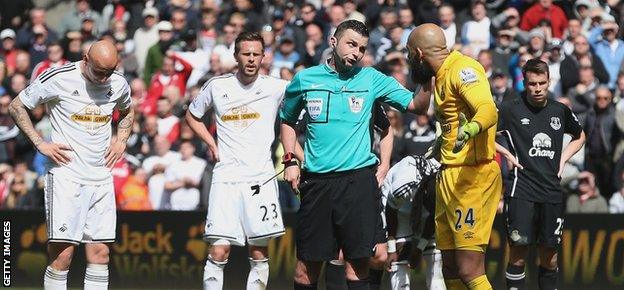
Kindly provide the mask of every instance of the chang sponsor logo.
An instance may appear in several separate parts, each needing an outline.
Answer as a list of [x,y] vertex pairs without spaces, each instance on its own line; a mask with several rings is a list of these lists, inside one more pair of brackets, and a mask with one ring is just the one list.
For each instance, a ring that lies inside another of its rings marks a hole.
[[554,160],[555,151],[549,150],[552,146],[552,140],[547,134],[543,133],[537,133],[533,138],[532,147],[529,151],[529,156],[534,157],[547,157]]

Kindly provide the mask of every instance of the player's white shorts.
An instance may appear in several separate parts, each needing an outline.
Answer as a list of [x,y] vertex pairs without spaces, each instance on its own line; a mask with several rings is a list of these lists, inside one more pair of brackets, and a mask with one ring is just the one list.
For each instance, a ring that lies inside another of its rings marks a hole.
[[244,246],[247,240],[251,243],[256,240],[262,240],[283,235],[285,231],[278,197],[279,193],[277,181],[273,180],[260,187],[255,187],[263,182],[213,182],[210,190],[207,216],[205,228],[204,240],[211,242],[218,239],[225,239],[238,246]]
[[115,241],[116,227],[116,208],[113,182],[97,185],[83,185],[57,176],[51,173],[47,173],[45,181],[45,202],[48,242],[62,242],[75,244],[86,243],[111,243]]

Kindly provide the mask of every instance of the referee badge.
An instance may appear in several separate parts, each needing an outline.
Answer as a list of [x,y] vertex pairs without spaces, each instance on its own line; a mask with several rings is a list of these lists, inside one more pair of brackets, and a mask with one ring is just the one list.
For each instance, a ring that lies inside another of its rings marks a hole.
[[323,106],[323,99],[308,99],[307,102],[307,110],[309,115],[312,120],[316,120],[321,114]]
[[550,126],[555,130],[559,130],[561,128],[561,124],[560,119],[559,117],[551,117]]
[[354,113],[358,113],[362,110],[364,99],[360,97],[350,96],[349,97],[349,104],[350,110]]

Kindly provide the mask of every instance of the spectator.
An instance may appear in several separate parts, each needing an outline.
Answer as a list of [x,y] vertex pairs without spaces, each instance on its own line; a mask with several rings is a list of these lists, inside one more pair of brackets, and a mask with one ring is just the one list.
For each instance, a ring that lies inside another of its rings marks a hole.
[[69,31],[77,31],[81,30],[82,24],[85,17],[91,18],[94,23],[94,35],[101,31],[105,31],[108,24],[106,23],[102,23],[101,15],[97,12],[91,9],[90,0],[76,0],[75,10],[69,11],[63,16],[58,28],[59,33],[64,34]]
[[578,184],[578,192],[569,196],[567,200],[567,205],[566,207],[567,213],[608,213],[609,210],[606,199],[600,195],[599,189],[595,185],[594,175],[590,172],[584,171],[577,176]]
[[23,181],[27,191],[36,189],[36,184],[38,176],[35,172],[31,171],[28,167],[28,163],[22,159],[16,159],[12,160],[14,165],[14,173],[23,177]]
[[425,0],[421,1],[417,1],[418,5],[415,10],[415,23],[432,23],[439,24],[440,20],[438,17],[438,12],[441,5],[442,1],[436,0]]
[[574,41],[578,36],[582,35],[581,22],[577,19],[570,19],[568,22],[568,26],[565,34],[565,38],[563,44],[563,49],[564,55],[570,55],[574,53],[575,48]]
[[126,7],[126,3],[121,2],[128,2],[124,0],[109,0],[102,10],[101,20],[102,24],[102,31],[106,31],[110,23],[121,22],[125,24],[129,22],[131,16],[130,13]]
[[[573,11],[575,18],[574,18],[579,24],[579,30],[582,24],[584,33],[587,32],[592,20],[590,16],[592,11],[596,8],[599,8],[595,1],[589,0],[577,0],[574,4]],[[568,23],[570,24],[570,20]]]
[[509,79],[506,74],[502,72],[502,70],[497,69],[493,71],[490,82],[491,86],[492,95],[497,106],[504,101],[516,98],[517,96],[514,91],[510,86]]
[[159,39],[157,43],[151,46],[148,50],[147,55],[145,61],[145,65],[143,73],[143,78],[145,82],[149,84],[151,82],[153,74],[160,69],[163,65],[163,61],[165,52],[169,50],[170,47],[173,43],[173,27],[169,21],[160,21],[156,27],[158,31],[158,35]]
[[[581,34],[574,39],[574,50],[573,54],[567,55],[562,62],[560,70],[567,72],[575,72],[580,70],[580,62],[588,63],[592,68],[599,83],[606,83],[609,79],[608,73],[600,58],[590,52],[590,48],[589,43],[586,37]],[[562,94],[567,94],[568,90],[576,86],[580,82],[579,78],[579,74],[573,73],[570,73],[561,75]]]
[[547,39],[542,29],[538,28],[534,28],[529,34],[529,41],[526,47],[527,52],[533,56],[533,58],[541,58],[544,51]]
[[143,26],[136,30],[133,37],[135,45],[134,53],[137,59],[138,65],[138,70],[143,73],[149,48],[159,42],[159,33],[157,23],[159,18],[157,9],[153,7],[143,9],[142,13],[143,21]]
[[622,139],[623,135],[616,123],[615,117],[615,107],[612,102],[612,93],[606,86],[599,86],[595,91],[595,103],[592,110],[590,110],[587,116],[584,129],[587,134],[587,144],[585,160],[585,169],[593,173],[597,178],[596,183],[601,192],[611,194],[614,190],[612,181],[613,171],[613,155],[615,147],[618,141]]
[[76,31],[72,31],[67,33],[65,38],[63,39],[65,53],[64,58],[71,62],[79,61],[83,58],[82,49],[83,42],[81,37],[82,37],[80,33]]
[[294,69],[295,65],[301,58],[299,54],[295,50],[295,44],[293,39],[286,36],[281,39],[279,44],[278,49],[273,56],[273,64],[272,69],[270,75],[279,78],[281,68],[286,68],[290,70]]
[[343,6],[345,10],[347,17],[346,19],[351,19],[359,21],[363,23],[366,23],[366,16],[357,10],[357,2],[356,4],[354,0],[346,0],[343,2]]
[[16,68],[16,60],[18,52],[16,45],[15,39],[16,37],[15,33],[12,29],[8,28],[0,31],[0,40],[2,43],[2,48],[0,51],[0,58],[3,58],[6,66],[6,72],[8,76],[12,76]]
[[523,16],[521,21],[520,28],[525,31],[529,31],[539,25],[542,20],[549,20],[552,28],[552,36],[561,39],[567,26],[568,20],[563,10],[556,5],[553,5],[552,0],[539,0],[532,6],[523,13]]
[[47,31],[49,41],[54,42],[58,40],[58,36],[57,32],[46,24],[46,11],[41,8],[34,8],[29,11],[30,21],[17,31],[16,44],[18,48],[26,50],[29,49],[30,45],[34,42],[35,36],[34,27],[43,27],[44,30]]
[[20,73],[16,73],[11,77],[9,90],[11,97],[15,97],[20,92],[27,87],[27,77],[24,75]]
[[509,80],[510,75],[510,67],[511,61],[513,57],[514,51],[518,47],[518,43],[513,41],[513,32],[510,30],[499,30],[497,34],[495,47],[491,50],[492,58],[492,63],[493,67],[498,68],[506,75]]
[[492,41],[490,31],[491,20],[486,16],[486,10],[485,3],[480,1],[473,1],[471,5],[471,12],[472,20],[465,22],[461,29],[461,35],[462,45],[472,52],[471,56],[476,58],[476,57],[481,50],[489,49],[490,45]]
[[617,78],[616,87],[614,91],[614,102],[618,104],[618,109],[624,112],[624,102],[620,102],[624,97],[624,69],[622,69],[619,73]]
[[546,51],[547,61],[549,69],[550,75],[550,82],[549,91],[557,97],[564,96],[561,88],[561,76],[560,71],[562,61],[565,57],[562,51],[562,40],[555,38],[546,46]]
[[[198,34],[196,30],[190,29],[185,31],[181,35],[180,47],[176,53],[179,58],[184,60],[192,66],[192,70],[186,82],[186,88],[196,85],[201,78],[210,68],[208,60],[211,53],[198,47]],[[184,91],[181,92],[183,95]]]
[[[376,53],[379,49],[382,44],[382,39],[386,37],[390,28],[396,26],[398,22],[398,18],[396,13],[393,9],[386,8],[381,11],[379,25],[376,26],[370,33],[369,41],[367,50],[372,53]],[[330,35],[334,35],[332,31]]]
[[206,166],[206,161],[195,156],[195,147],[191,141],[183,141],[180,146],[180,151],[181,159],[173,163],[165,172],[165,189],[170,198],[167,207],[173,210],[194,210],[199,206],[200,196],[199,188],[202,175]]
[[211,53],[216,44],[217,40],[217,33],[218,31],[216,27],[217,17],[215,9],[205,8],[201,14],[201,24],[198,37],[199,37],[199,43],[201,48],[208,53]]
[[63,58],[64,53],[63,49],[59,43],[51,43],[47,48],[47,57],[44,61],[40,62],[34,67],[32,75],[30,80],[31,82],[35,80],[37,76],[38,76],[46,70],[50,68],[57,68],[69,62]]
[[[449,49],[455,49],[455,45],[460,43],[460,39],[461,33],[458,29],[458,27],[455,22],[455,14],[453,6],[449,4],[442,4],[438,10],[438,17],[440,21],[440,27],[442,28],[445,35],[446,43],[446,47]],[[407,41],[404,42],[407,43]]]
[[33,207],[35,205],[32,194],[30,194],[25,184],[24,177],[23,175],[15,173],[12,180],[11,179],[8,195],[2,204],[2,208],[7,209],[25,209]]
[[[346,20],[346,13],[343,6],[336,3],[330,7],[328,14],[329,23],[329,27],[323,31],[326,33],[325,38],[329,44],[330,38],[334,33],[336,29],[339,24]],[[392,13],[389,17],[394,19],[390,21],[394,24],[396,24],[397,18],[396,14],[393,10]],[[372,43],[370,43],[373,39],[373,35],[371,31],[369,41],[369,45]],[[372,51],[376,51],[376,49]],[[383,17],[383,10],[382,15]]]
[[145,116],[141,123],[135,122],[140,128],[137,133],[130,137],[128,141],[128,145],[127,154],[131,155],[140,161],[144,161],[148,157],[152,156],[155,152],[154,145],[156,136],[158,136],[158,117],[153,115]]
[[225,71],[229,71],[233,69],[236,65],[236,61],[234,58],[234,41],[238,35],[234,26],[227,24],[223,27],[222,35],[224,36],[222,38],[215,47],[212,53],[217,55],[219,57],[220,67]]
[[133,174],[129,176],[121,191],[120,199],[118,202],[118,208],[123,210],[144,211],[152,210],[152,206],[150,201],[147,182],[147,172],[141,167],[134,169]]
[[[193,69],[190,63],[179,57],[178,54],[172,51],[167,51],[166,56],[163,61],[162,69],[153,75],[151,82],[150,82],[146,100],[146,107],[151,107],[155,105],[157,100],[163,95],[166,88],[172,86],[178,89],[179,95],[183,95],[186,91],[186,84],[191,74]],[[180,64],[183,68],[179,71],[176,71],[176,63]]]
[[16,158],[15,151],[17,144],[16,138],[20,132],[18,128],[9,114],[9,105],[12,99],[9,95],[0,96],[0,163],[6,163]]
[[[317,10],[315,6],[309,2],[305,2],[301,7],[300,12],[300,18],[294,22],[300,27],[305,28],[308,24],[312,23],[316,23],[317,25],[321,26],[323,31],[327,31],[328,27],[324,22],[320,20],[320,16],[318,15]],[[323,38],[326,39],[326,37]]]
[[[401,43],[404,47],[407,44],[408,38],[410,34],[415,27],[414,18],[413,13],[409,6],[405,5],[400,5],[398,12],[398,21],[399,25],[403,28],[403,35],[401,38]],[[448,38],[447,41],[448,43]]]
[[404,155],[422,155],[426,153],[428,149],[433,143],[436,137],[435,127],[432,127],[428,115],[417,115],[408,125],[406,130],[403,135],[405,150]]
[[[584,120],[587,112],[593,107],[595,100],[594,90],[598,87],[599,83],[598,79],[597,79],[591,66],[587,60],[584,60],[580,67],[578,74],[580,82],[572,89],[570,89],[566,95],[572,104],[572,110],[580,119]],[[575,73],[573,72],[569,74]]]
[[483,66],[487,79],[491,81],[491,79],[493,72],[493,68],[492,66],[493,62],[492,57],[492,53],[488,50],[482,50],[478,53],[477,57],[477,61]]
[[178,8],[172,11],[170,21],[173,27],[174,38],[179,39],[182,33],[189,28],[186,18],[186,12],[183,10]]
[[624,41],[617,38],[619,27],[612,15],[608,15],[608,17],[603,19],[601,25],[592,29],[588,40],[594,52],[602,61],[608,73],[609,77],[608,85],[610,89],[614,89],[616,82],[618,73],[624,59]]
[[319,65],[322,55],[325,50],[329,48],[328,44],[324,40],[323,36],[323,32],[320,26],[314,23],[309,23],[305,28],[307,39],[305,44],[306,50],[303,60],[305,65],[308,66]]
[[181,158],[180,153],[176,152],[170,150],[171,145],[165,136],[158,135],[154,139],[154,147],[155,155],[149,157],[144,160],[141,167],[146,171],[149,177],[148,184],[150,202],[153,209],[157,210],[162,209],[165,205],[163,202],[164,184],[165,186],[165,177],[164,173],[169,166],[177,161]]
[[170,99],[164,96],[159,98],[157,103],[158,121],[158,135],[165,136],[169,142],[169,143],[173,144],[178,138],[180,134],[180,118],[176,116],[172,113],[173,105]]
[[35,65],[47,58],[47,46],[51,43],[48,38],[48,33],[45,27],[41,25],[33,27],[34,37],[28,48],[26,50],[28,53],[30,61],[30,68],[28,69],[33,69]]
[[382,38],[381,44],[379,47],[378,51],[376,51],[375,60],[377,63],[383,59],[389,54],[395,52],[399,52],[403,55],[403,51],[405,47],[401,42],[401,39],[403,35],[403,28],[397,25],[389,28],[386,37]]

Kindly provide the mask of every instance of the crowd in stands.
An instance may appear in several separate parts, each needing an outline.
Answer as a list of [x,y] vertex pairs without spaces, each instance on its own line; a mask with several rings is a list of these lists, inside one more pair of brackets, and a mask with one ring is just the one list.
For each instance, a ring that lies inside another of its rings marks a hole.
[[[339,23],[347,19],[356,19],[366,23],[370,30],[369,46],[360,65],[374,67],[413,90],[418,88],[410,79],[406,59],[406,41],[411,30],[419,24],[430,22],[440,25],[446,34],[447,47],[473,57],[484,66],[496,104],[520,96],[524,89],[521,67],[528,59],[539,58],[550,64],[549,100],[561,102],[569,106],[583,125],[587,138],[586,146],[567,163],[561,181],[567,193],[567,213],[624,213],[624,43],[619,25],[624,17],[624,3],[618,0],[479,0],[465,1],[420,0],[295,0],[64,0],[72,5],[54,26],[48,25],[48,10],[34,5],[32,0],[0,1],[0,151],[0,207],[4,209],[42,208],[46,157],[37,152],[15,125],[8,112],[8,103],[45,69],[80,60],[93,41],[104,38],[114,42],[120,55],[118,69],[128,80],[137,117],[127,145],[127,154],[113,168],[118,208],[128,210],[191,210],[205,208],[214,161],[209,158],[207,148],[185,123],[183,117],[189,104],[209,78],[234,71],[236,64],[233,54],[235,37],[242,31],[259,31],[266,45],[261,73],[289,80],[299,70],[324,62],[331,53],[328,40]],[[410,154],[423,154],[436,137],[432,114],[416,116],[388,109],[387,114],[394,131],[393,163]],[[31,119],[42,136],[49,139],[51,127],[44,105],[32,110]],[[297,199],[287,185],[282,184],[280,200],[285,211],[297,209]],[[284,150],[275,142],[276,172],[280,170],[278,161]],[[213,120],[207,116],[204,121],[212,134],[216,134]],[[501,163],[504,172],[507,167],[504,159]]]

